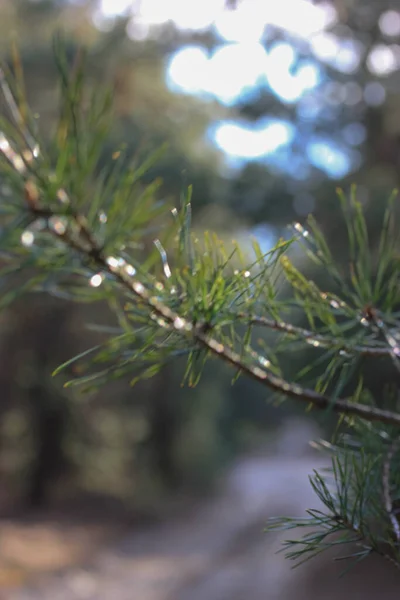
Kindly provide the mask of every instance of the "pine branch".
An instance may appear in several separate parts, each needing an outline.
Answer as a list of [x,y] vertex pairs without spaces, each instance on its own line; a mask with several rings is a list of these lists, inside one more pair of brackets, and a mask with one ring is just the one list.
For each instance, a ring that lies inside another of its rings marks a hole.
[[[377,421],[388,424],[400,426],[400,415],[393,412],[371,407],[339,398],[334,400],[311,389],[305,388],[299,385],[290,383],[257,366],[246,364],[239,354],[216,340],[204,331],[204,326],[195,324],[168,307],[157,299],[134,275],[136,269],[122,258],[104,255],[102,250],[95,241],[92,234],[88,228],[84,216],[77,214],[72,214],[77,229],[80,235],[77,239],[71,234],[71,230],[60,220],[59,216],[48,209],[43,209],[38,203],[37,190],[29,180],[25,188],[28,208],[34,218],[46,216],[49,230],[53,235],[84,256],[92,260],[96,267],[116,278],[122,287],[139,298],[153,311],[169,325],[182,335],[194,339],[198,344],[236,369],[269,388],[286,396],[302,402],[307,403],[320,410],[330,409],[339,414],[354,415],[369,421]],[[59,195],[66,199],[65,191],[60,191]]]
[[[286,557],[295,561],[297,566],[330,548],[347,545],[351,547],[352,552],[345,556],[336,557],[336,560],[354,559],[352,565],[373,553],[389,561],[396,569],[400,570],[399,554],[391,542],[386,539],[386,515],[381,505],[378,475],[378,469],[381,465],[381,459],[378,453],[367,451],[363,448],[356,451],[344,443],[344,447],[330,446],[332,456],[331,467],[322,473],[317,471],[309,478],[312,488],[326,510],[318,509],[307,510],[308,516],[304,518],[290,517],[281,517],[269,519],[267,531],[288,530],[302,528],[312,529],[301,538],[296,540],[285,540],[282,550],[286,552]],[[387,467],[384,467],[385,487],[389,485]],[[389,456],[388,465],[393,456]]]
[[268,317],[247,315],[246,313],[241,312],[235,315],[235,318],[239,319],[249,325],[256,325],[266,327],[272,330],[282,332],[294,338],[301,338],[307,343],[315,347],[330,348],[350,354],[359,354],[367,356],[392,356],[394,352],[392,348],[374,346],[370,345],[361,345],[357,344],[351,345],[345,343],[340,340],[303,328],[281,321],[270,319]]
[[[364,405],[341,398],[331,398],[314,390],[287,381],[263,368],[249,364],[242,356],[227,345],[212,337],[203,324],[197,324],[162,302],[136,276],[136,269],[123,258],[105,255],[103,249],[97,242],[84,216],[74,209],[70,199],[64,189],[58,189],[55,194],[60,206],[60,213],[41,202],[39,189],[30,175],[32,164],[37,157],[38,146],[34,144],[29,134],[23,134],[23,140],[34,148],[26,153],[20,153],[14,149],[4,132],[0,132],[0,152],[12,168],[25,179],[24,188],[26,205],[33,221],[37,219],[44,219],[48,230],[52,235],[61,240],[72,250],[78,252],[98,270],[107,273],[117,281],[121,287],[138,298],[154,313],[159,317],[158,323],[160,327],[172,327],[178,334],[189,338],[200,347],[234,367],[237,371],[246,375],[274,391],[322,410],[330,408],[334,413],[357,416],[369,421],[375,421],[400,426],[400,415],[390,411]],[[314,345],[341,346],[336,341],[316,333],[281,322],[270,320],[264,317],[249,317],[239,312],[239,317],[247,320],[249,324],[260,324],[312,342]],[[22,121],[18,114],[18,109],[2,73],[0,79],[2,90],[10,106],[11,114],[18,127]],[[393,349],[342,345],[342,349],[368,354],[382,354],[393,353]]]

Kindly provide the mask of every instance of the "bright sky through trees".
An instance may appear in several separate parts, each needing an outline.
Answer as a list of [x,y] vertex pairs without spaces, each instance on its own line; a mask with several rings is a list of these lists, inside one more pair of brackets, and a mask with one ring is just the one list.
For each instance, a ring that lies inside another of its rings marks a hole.
[[[212,27],[221,39],[221,45],[211,53],[201,46],[184,46],[173,55],[168,64],[166,76],[168,86],[176,92],[214,98],[226,105],[233,105],[246,94],[254,92],[264,86],[283,103],[295,104],[319,85],[321,78],[318,60],[346,74],[354,73],[359,66],[363,50],[356,41],[350,39],[344,42],[325,29],[336,21],[336,13],[330,4],[314,4],[309,0],[240,0],[235,10],[226,9],[225,0],[101,0],[94,19],[98,26],[105,27],[117,16],[124,13],[133,15],[127,30],[132,39],[144,39],[158,25],[171,21],[181,30],[202,30]],[[269,123],[260,123],[251,126],[244,122],[221,122],[212,128],[213,141],[228,155],[244,161],[273,155],[277,149],[289,144],[293,138],[293,126],[283,121],[275,121],[271,118]],[[340,178],[347,174],[358,161],[356,151],[339,145],[333,146],[329,140],[317,139],[309,141],[305,152],[310,163],[325,171],[328,176]],[[296,67],[296,50],[288,41],[277,42],[267,51],[261,42],[271,26],[276,27],[307,43],[317,60],[303,61]],[[371,73],[377,75],[388,74],[400,66],[400,53],[388,45],[373,48],[368,60]],[[397,35],[400,30],[400,15],[394,11],[386,11],[378,25],[386,35]],[[371,94],[371,104],[379,98],[379,103],[385,99],[377,94]]]

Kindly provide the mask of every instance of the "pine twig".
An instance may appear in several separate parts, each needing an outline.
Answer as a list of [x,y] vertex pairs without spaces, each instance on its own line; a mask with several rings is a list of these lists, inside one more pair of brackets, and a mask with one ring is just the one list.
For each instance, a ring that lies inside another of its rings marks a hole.
[[273,330],[282,332],[293,337],[299,337],[303,339],[308,343],[317,347],[332,348],[351,354],[359,354],[373,356],[392,356],[393,352],[392,348],[370,346],[358,344],[351,346],[329,337],[285,322],[279,321],[262,316],[249,316],[242,312],[235,315],[235,317],[244,320],[250,325],[257,325],[266,327]]
[[[48,228],[50,232],[65,243],[69,247],[91,259],[97,267],[115,277],[121,286],[140,299],[154,312],[165,321],[166,325],[172,325],[175,330],[186,336],[191,337],[200,345],[238,370],[267,387],[286,396],[311,405],[316,408],[322,410],[330,408],[336,413],[350,415],[355,415],[368,421],[375,421],[393,425],[400,427],[400,415],[393,412],[356,403],[339,398],[334,400],[311,389],[305,388],[297,384],[290,383],[257,366],[246,364],[240,355],[211,336],[200,326],[193,323],[168,307],[152,294],[135,276],[136,269],[122,258],[109,256],[105,257],[101,248],[97,244],[87,226],[85,218],[81,215],[70,213],[79,233],[77,238],[72,235],[69,227],[64,225],[56,213],[46,209]],[[27,182],[25,189],[28,207],[34,218],[43,217],[43,210],[39,205],[31,182]],[[58,195],[63,197],[64,201],[69,201],[63,189]]]
[[391,496],[390,485],[390,474],[392,461],[394,456],[399,449],[400,445],[400,439],[396,439],[391,445],[387,454],[383,465],[382,482],[383,496],[384,506],[387,514],[392,526],[394,535],[397,543],[400,543],[400,525],[395,513]]

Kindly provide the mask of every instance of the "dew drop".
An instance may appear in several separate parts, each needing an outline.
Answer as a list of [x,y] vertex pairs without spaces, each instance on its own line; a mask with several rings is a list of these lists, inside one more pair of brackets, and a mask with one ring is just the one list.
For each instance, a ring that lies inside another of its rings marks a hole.
[[136,272],[136,270],[132,265],[128,264],[127,263],[124,267],[124,271],[130,276],[135,276]]
[[183,319],[179,317],[177,317],[174,321],[174,325],[175,329],[180,330],[184,328],[186,324],[186,321]]
[[155,284],[155,288],[159,291],[163,291],[164,287],[162,283],[160,282],[156,282]]
[[1,134],[0,132],[0,151],[4,152],[5,153],[9,150],[10,146],[10,145],[7,139],[2,132]]
[[162,327],[164,328],[168,328],[169,326],[169,325],[165,319],[159,317],[159,318],[156,319],[157,324]]
[[145,291],[145,289],[143,285],[139,282],[134,282],[132,285],[133,290],[138,294],[140,295],[144,295]]
[[107,257],[106,260],[107,265],[111,268],[116,268],[118,267],[118,263],[117,258],[109,256],[111,257]]
[[58,217],[52,216],[54,217],[50,217],[49,222],[50,227],[59,235],[63,235],[66,231],[67,227],[67,223],[65,219],[62,219]]
[[249,276],[251,275],[250,271],[246,270],[243,274],[245,278],[251,277]]
[[264,357],[263,356],[259,356],[258,360],[262,367],[263,366],[265,368],[269,368],[271,365],[270,361]]
[[307,341],[306,342],[314,347],[319,347],[321,345],[319,340],[317,340],[314,338],[309,338],[305,340]]
[[300,233],[303,237],[307,237],[309,236],[309,232],[298,222],[293,225],[294,229]]
[[111,256],[106,258],[106,262],[110,269],[117,269],[123,267],[125,267],[126,263],[124,259]]
[[63,189],[59,189],[57,193],[57,200],[63,204],[67,204],[69,203],[69,199],[67,194],[66,193]]
[[30,247],[33,245],[35,238],[34,233],[33,235],[32,231],[27,230],[22,233],[21,238],[21,243],[26,247]]
[[89,283],[90,283],[91,286],[96,288],[100,286],[102,283],[104,279],[104,275],[103,275],[99,273],[92,276]]
[[107,216],[105,212],[103,211],[102,210],[99,214],[99,219],[100,223],[105,224],[107,221]]

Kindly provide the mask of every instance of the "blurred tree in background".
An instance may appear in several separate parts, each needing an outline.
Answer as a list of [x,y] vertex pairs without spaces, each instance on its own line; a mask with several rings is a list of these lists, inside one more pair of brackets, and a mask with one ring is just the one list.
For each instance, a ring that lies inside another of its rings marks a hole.
[[[308,87],[296,98],[284,97],[271,74],[267,83],[246,85],[232,101],[223,101],[213,94],[182,94],[167,85],[167,68],[178,51],[192,45],[203,49],[211,56],[227,44],[213,26],[197,31],[167,23],[145,28],[135,13],[109,18],[101,15],[98,2],[4,0],[0,6],[0,51],[6,62],[10,60],[10,34],[15,32],[21,52],[29,102],[40,114],[41,121],[51,130],[58,117],[56,74],[51,48],[52,35],[60,28],[64,32],[71,62],[80,43],[90,46],[90,76],[94,82],[110,81],[114,92],[115,125],[102,151],[104,165],[118,146],[122,155],[146,156],[166,142],[167,150],[143,176],[143,186],[159,177],[159,196],[166,200],[177,198],[187,183],[193,184],[194,227],[217,229],[223,239],[256,237],[268,247],[294,218],[301,222],[310,211],[316,214],[339,259],[347,251],[342,240],[343,222],[338,218],[335,187],[357,181],[373,240],[383,213],[383,199],[398,182],[399,151],[400,37],[399,15],[396,1],[342,0],[321,3],[298,0],[299,14],[307,21],[309,6],[325,6],[328,25],[313,36],[301,36],[276,22],[267,25],[259,42],[269,55],[274,52],[282,61],[281,76],[294,86],[316,68],[318,83]],[[2,319],[2,344],[9,349],[9,361],[4,361],[0,375],[4,387],[3,472],[16,494],[24,496],[33,506],[49,501],[56,475],[62,487],[62,475],[76,486],[104,492],[109,490],[126,499],[142,496],[156,498],[160,490],[189,482],[195,486],[210,481],[217,468],[246,444],[259,440],[278,423],[285,411],[266,406],[263,391],[246,380],[231,389],[229,375],[223,368],[209,367],[209,375],[189,397],[186,390],[176,393],[176,383],[181,376],[180,365],[131,390],[120,384],[85,401],[71,393],[61,398],[53,381],[45,375],[57,364],[101,337],[101,331],[81,332],[88,315],[85,305],[79,310],[66,301],[41,301],[11,308]],[[232,123],[254,132],[261,128],[266,117],[285,124],[292,133],[289,142],[253,160],[227,155],[213,143],[210,133],[217,124]],[[248,1],[225,3],[233,18],[241,19]],[[308,356],[293,357],[287,368],[295,372]],[[89,312],[91,321],[101,321],[105,309],[99,304],[98,313]],[[157,234],[150,230],[145,239],[144,255]],[[244,67],[231,65],[238,78]],[[258,11],[263,2],[255,2],[251,10]]]

